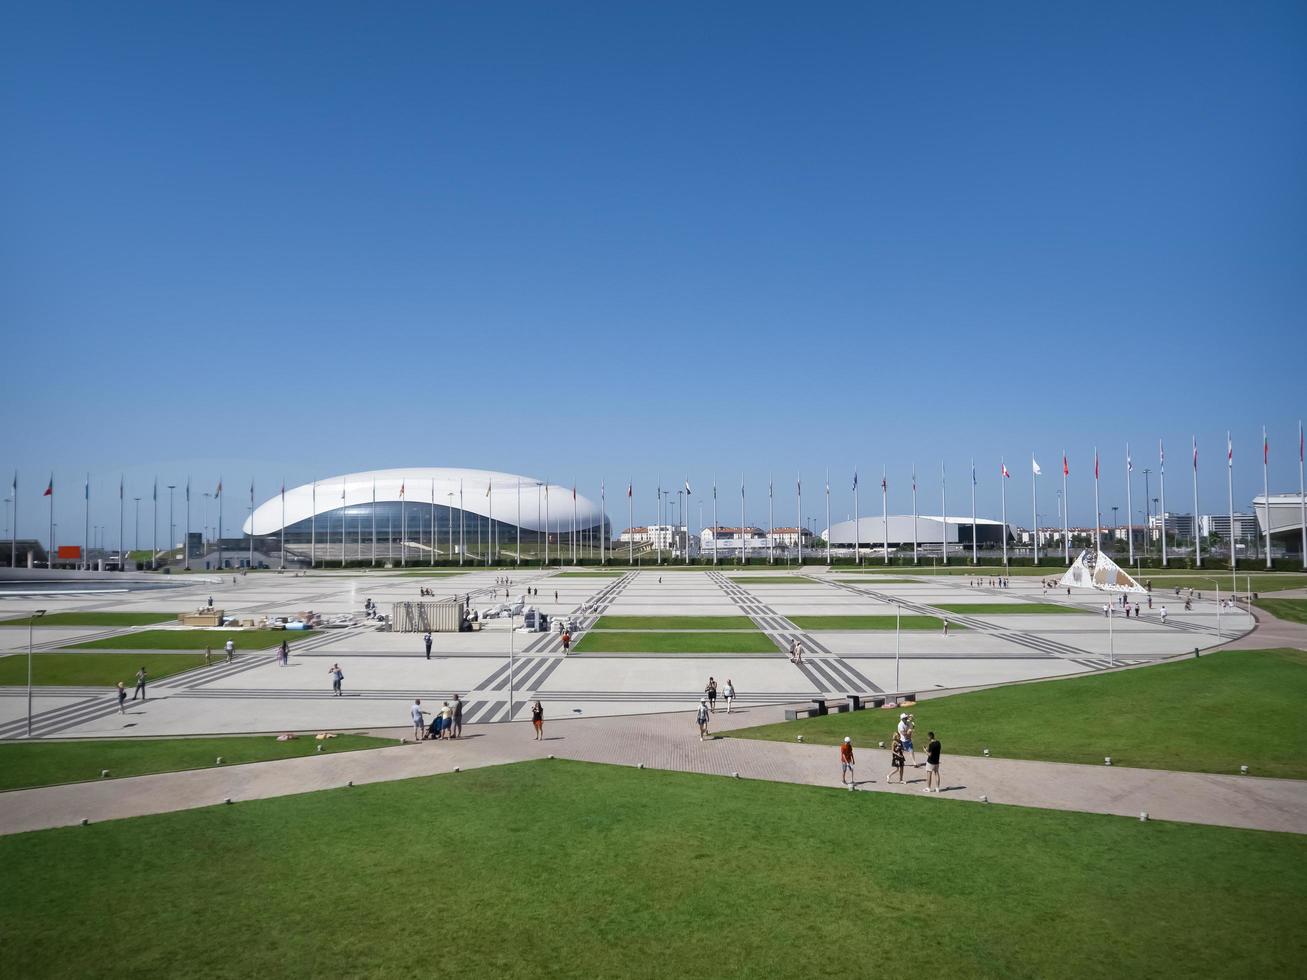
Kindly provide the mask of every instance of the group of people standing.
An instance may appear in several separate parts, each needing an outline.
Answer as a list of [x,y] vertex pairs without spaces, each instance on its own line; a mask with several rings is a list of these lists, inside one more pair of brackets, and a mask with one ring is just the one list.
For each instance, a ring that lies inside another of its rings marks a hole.
[[[911,756],[911,763],[914,768],[921,766],[916,759],[913,741],[915,718],[910,714],[902,713],[892,739],[890,748],[891,758],[891,768],[886,777],[886,783],[905,783],[906,756]],[[922,792],[940,792],[940,760],[942,746],[934,731],[929,731],[925,765],[927,785]],[[841,784],[856,783],[854,776],[854,754],[851,738],[846,736],[840,746]]]
[[[413,725],[415,740],[435,740],[459,738],[462,733],[463,703],[459,695],[455,694],[452,703],[446,700],[440,710],[429,712],[422,708],[420,698],[416,699],[410,709],[410,714]],[[429,725],[424,721],[427,714],[431,714],[431,720]]]

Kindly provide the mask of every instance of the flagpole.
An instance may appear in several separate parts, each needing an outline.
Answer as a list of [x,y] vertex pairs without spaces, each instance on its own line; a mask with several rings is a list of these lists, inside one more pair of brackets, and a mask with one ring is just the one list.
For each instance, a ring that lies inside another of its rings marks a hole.
[[346,566],[347,536],[347,481],[342,479],[341,511],[342,523],[342,547],[341,566],[343,570]]
[[883,529],[884,564],[889,565],[888,532],[887,484],[886,470],[883,464],[882,476]]
[[[158,492],[157,475],[154,482],[153,495],[153,541],[152,564],[152,570],[157,570],[158,549],[157,546],[158,522]],[[221,560],[218,565],[221,569]]]
[[1099,461],[1096,445],[1094,451],[1094,495],[1095,519],[1095,529],[1094,549],[1097,553],[1102,548],[1101,533],[1101,519],[1099,489]]
[[1168,563],[1167,542],[1167,516],[1165,500],[1164,446],[1159,438],[1159,473],[1160,495],[1161,525],[1161,550],[1162,566],[1166,568]]
[[1195,555],[1196,567],[1202,568],[1202,560],[1201,541],[1199,523],[1199,505],[1197,477],[1198,473],[1198,455],[1196,445],[1196,436],[1191,436],[1193,451],[1193,531],[1195,547]]
[[941,463],[941,499],[942,549],[942,564],[947,565],[948,554],[947,549],[947,516],[946,493],[945,465],[943,461]]
[[[434,568],[437,545],[437,520],[435,512],[434,479],[433,477],[430,482],[431,524],[431,550],[429,560],[429,566]],[[519,497],[519,526],[520,524],[520,495]]]
[[406,567],[406,477],[402,478],[400,497],[401,497],[401,567]]
[[713,563],[715,567],[718,562],[718,540],[720,532],[720,528],[717,509],[717,489],[714,479],[713,488],[713,521],[714,525],[713,546]]
[[[18,502],[18,477],[17,470],[15,470],[12,487],[13,491],[13,522],[11,530],[11,568],[17,568],[16,555],[17,508]],[[119,550],[121,554],[121,516],[120,519],[120,545]],[[121,483],[120,485],[120,502],[121,500]],[[120,515],[121,513],[121,502],[120,504]]]
[[773,493],[774,488],[772,476],[769,476],[769,527],[768,550],[768,565],[774,564],[774,547],[775,539],[774,516]]
[[[284,476],[281,487],[281,504],[280,567],[283,571],[285,567],[285,481]],[[187,504],[187,520],[189,526],[189,479],[188,481]],[[374,534],[374,548],[375,546],[375,532]],[[375,494],[375,482],[374,484],[374,496]],[[374,553],[374,565],[375,563],[375,551]]]
[[521,481],[518,477],[516,488],[517,519],[516,536],[516,549],[517,553],[516,558],[515,565],[520,567],[521,563]]
[[1065,562],[1069,564],[1069,499],[1067,493],[1067,483],[1069,471],[1065,449],[1063,455],[1063,474],[1062,503],[1064,558]]
[[854,511],[855,541],[855,564],[861,565],[860,538],[860,518],[859,509],[858,476],[855,467],[853,486],[853,493],[855,506]]
[[[374,476],[372,483],[371,538],[371,565],[375,568],[376,562],[376,480]],[[283,553],[284,551],[284,482],[283,480]]]
[[[255,497],[254,488],[256,487],[252,478],[250,490],[251,528],[249,538],[249,563],[248,567],[253,568],[254,531],[253,512],[254,514]],[[171,505],[171,490],[170,493],[170,525],[172,520]]]
[[628,482],[628,499],[629,521],[628,525],[630,529],[628,536],[628,563],[633,566],[634,564],[634,540],[635,534],[633,512],[633,480]]
[[86,475],[86,479],[84,487],[84,554],[83,565],[86,571],[91,571],[91,565],[89,529],[89,471]]
[[1008,564],[1008,550],[1006,512],[1006,483],[1008,476],[1005,465],[1005,461],[1001,459],[1001,472],[1000,476],[1002,519],[1003,526],[1001,530],[1003,559],[1003,565],[1006,572]]
[[[189,543],[190,493],[191,479],[188,474],[185,497],[185,512],[186,530],[183,548],[185,569],[189,572]],[[121,536],[123,486],[120,478],[120,538]],[[120,568],[122,564],[121,559],[121,546],[120,549]]]
[[1132,504],[1132,462],[1127,442],[1126,476],[1127,480],[1127,532],[1129,555],[1129,564],[1134,565],[1133,515]]
[[[221,473],[220,476],[217,495],[218,501],[218,541],[217,568],[220,572],[223,568],[222,555],[223,517],[222,482]],[[156,489],[157,487],[157,477],[156,479]]]
[[[607,542],[608,532],[606,524],[606,481],[601,480],[601,518],[600,522],[601,532],[600,545],[601,543],[601,566],[606,566],[607,556]],[[687,535],[687,557],[688,555],[688,533]]]
[[1033,552],[1033,564],[1037,566],[1039,561],[1038,540],[1037,488],[1037,478],[1038,474],[1033,455],[1032,456],[1032,510],[1033,532],[1032,540]]
[[312,500],[311,529],[311,543],[310,566],[313,569],[316,565],[316,478],[312,483]]
[[[123,543],[124,511],[124,481],[120,473],[120,513],[118,547],[119,561],[119,571],[125,571],[126,567]],[[189,533],[189,477],[188,480],[187,503],[187,529]],[[189,554],[187,549],[187,563],[186,567],[189,571]]]
[[[47,565],[53,571],[56,555],[56,549],[54,533],[53,508],[54,504],[53,475],[51,474],[50,481],[48,485],[48,493],[50,498],[49,509],[50,537],[50,548]],[[137,526],[139,530],[139,506],[137,506]]]
[[915,471],[915,463],[912,464],[912,486],[913,508],[913,565],[918,564],[918,513],[917,490],[917,481]]
[[[826,498],[826,565],[831,566],[831,549],[830,532],[831,528],[830,511],[830,499],[829,470],[827,467],[826,476],[825,494]],[[799,548],[800,560],[802,555],[802,526],[799,529]]]
[[1233,502],[1232,475],[1232,466],[1233,460],[1231,436],[1227,429],[1227,472],[1228,506],[1230,545],[1230,562],[1232,577],[1232,600],[1237,594],[1236,553],[1236,545]]
[[[1270,443],[1266,442],[1266,429],[1264,425],[1261,429],[1261,498],[1266,509],[1266,568],[1270,568],[1270,478],[1266,472],[1270,467]],[[90,476],[85,478],[90,482]]]
[[[463,479],[461,477],[459,483],[460,521],[460,536],[459,540],[460,546],[459,563],[460,567],[464,564],[465,544],[465,517],[463,483]],[[546,486],[546,502],[548,493]]]
[[549,483],[547,478],[544,484],[545,526],[545,545],[544,554],[545,566],[548,567],[549,557],[550,529],[550,502]]
[[741,552],[743,560],[743,564],[747,565],[748,558],[746,520],[745,513],[745,492],[744,475],[742,472],[741,483]]
[[973,542],[973,565],[978,565],[978,546],[976,522],[976,473],[975,469],[974,458],[971,459],[971,474],[972,478],[971,485],[972,534]]
[[1300,463],[1299,467],[1300,481],[1300,518],[1302,538],[1302,562],[1304,570],[1307,570],[1307,493],[1304,486],[1304,448],[1303,425],[1301,419],[1299,423],[1300,443]]

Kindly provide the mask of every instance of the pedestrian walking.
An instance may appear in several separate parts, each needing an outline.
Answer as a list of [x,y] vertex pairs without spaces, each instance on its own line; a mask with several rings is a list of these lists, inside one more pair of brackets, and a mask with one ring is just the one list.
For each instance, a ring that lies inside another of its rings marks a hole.
[[463,722],[463,708],[464,704],[458,694],[455,694],[453,705],[453,738],[461,738]]
[[928,735],[929,740],[927,750],[927,786],[923,792],[931,792],[933,782],[933,791],[937,793],[940,791],[940,764],[941,744],[932,730]]
[[704,741],[708,731],[708,726],[710,714],[707,700],[706,698],[701,700],[699,707],[696,714],[696,719],[699,729],[700,742]]
[[543,740],[543,707],[541,701],[537,700],[533,702],[531,709],[531,719],[535,734],[534,736],[535,740]]
[[854,777],[854,754],[850,736],[846,736],[840,747],[841,781],[843,785],[851,782],[856,786],[856,781]]
[[946,617],[943,620],[943,636],[947,637],[949,634],[949,622]]
[[230,663],[233,659],[235,646],[233,641],[230,637],[225,644],[226,659]]
[[146,700],[146,685],[148,674],[145,666],[143,665],[136,674],[136,687],[131,699],[134,702],[139,694],[143,702]]
[[714,678],[710,676],[705,692],[707,697],[710,712],[715,714],[715,706],[718,690],[717,683]]
[[801,665],[803,662],[803,644],[796,639],[794,642],[795,656],[795,663]]
[[331,677],[334,696],[343,696],[342,691],[343,673],[338,664],[333,664],[329,671]]
[[905,760],[902,740],[896,731],[893,737],[891,747],[891,770],[886,778],[887,782],[893,781],[893,776],[897,773],[899,783],[904,783]]
[[897,728],[897,732],[902,744],[904,752],[911,755],[913,767],[917,767],[912,737],[912,716],[902,712]]
[[423,740],[425,733],[425,724],[424,717],[427,713],[422,709],[420,699],[416,699],[410,709],[411,720],[414,727],[414,736],[415,740]]
[[127,698],[127,694],[123,682],[117,682],[117,698],[120,714],[125,714],[125,706]]
[[287,641],[283,640],[280,645],[278,654],[280,662],[280,666],[284,667],[288,666],[289,652],[289,645]]
[[558,592],[556,589],[554,592],[554,600],[556,604],[558,601]]
[[1160,619],[1163,625],[1167,620],[1167,609],[1165,605],[1163,605],[1160,610]]
[[424,642],[426,659],[430,661],[432,646],[432,637],[429,631],[425,633],[424,638],[423,637]]
[[726,713],[731,714],[733,703],[735,696],[735,691],[732,680],[728,678],[723,693],[726,706]]
[[564,630],[562,637],[563,652],[566,654],[570,651],[571,635],[569,631]]

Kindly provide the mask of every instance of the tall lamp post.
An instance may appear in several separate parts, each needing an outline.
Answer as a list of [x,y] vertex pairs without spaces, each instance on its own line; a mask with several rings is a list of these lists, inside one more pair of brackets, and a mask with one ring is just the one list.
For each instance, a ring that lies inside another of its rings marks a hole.
[[46,609],[35,610],[29,620],[28,666],[27,677],[27,724],[26,729],[28,739],[32,737],[33,672],[33,659],[32,655],[33,637],[33,624],[36,619],[44,616]]
[[170,551],[175,541],[174,501],[174,493],[175,485],[166,485],[169,492],[169,547]]
[[1118,505],[1113,505],[1111,509],[1113,513],[1113,547],[1116,547],[1118,528]]

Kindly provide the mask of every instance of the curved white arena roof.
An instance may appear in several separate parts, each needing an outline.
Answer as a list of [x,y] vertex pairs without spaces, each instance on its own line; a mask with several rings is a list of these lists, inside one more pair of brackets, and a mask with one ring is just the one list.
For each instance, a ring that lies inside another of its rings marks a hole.
[[[361,472],[335,476],[284,490],[284,526],[290,526],[308,518],[344,507],[357,507],[371,504],[375,497],[376,503],[405,501],[417,505],[425,504],[450,505],[460,507],[468,513],[477,514],[510,524],[517,524],[519,495],[523,530],[558,532],[570,531],[574,520],[572,488],[546,483],[533,477],[475,469],[415,467]],[[269,535],[279,532],[283,526],[283,501],[280,493],[259,505],[243,525],[244,534]],[[586,528],[599,524],[604,516],[597,503],[576,493],[575,527]]]

